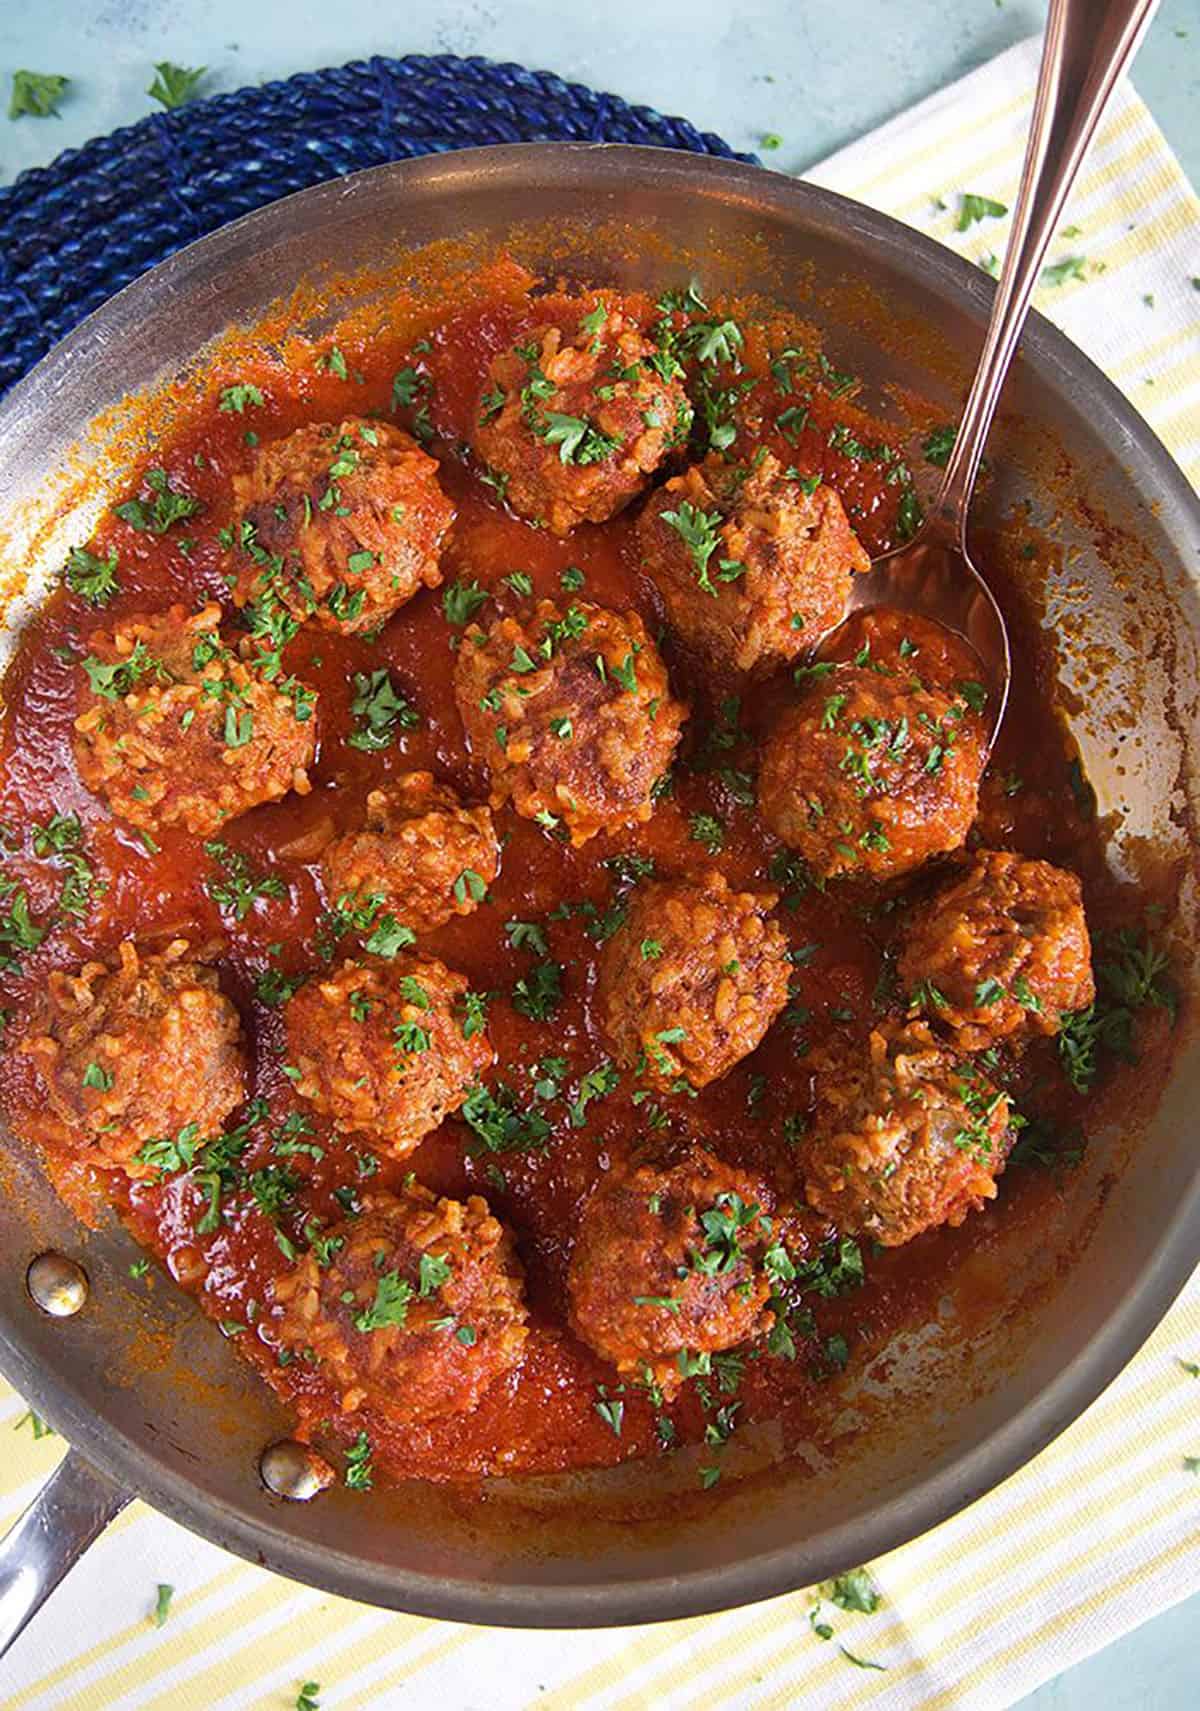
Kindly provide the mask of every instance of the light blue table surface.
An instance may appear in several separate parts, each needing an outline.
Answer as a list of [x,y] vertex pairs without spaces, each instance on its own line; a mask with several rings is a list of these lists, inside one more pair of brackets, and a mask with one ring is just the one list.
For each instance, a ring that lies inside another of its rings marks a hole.
[[[680,115],[721,134],[737,149],[754,149],[765,132],[783,138],[770,164],[796,172],[1039,28],[1043,9],[1033,0],[839,0],[819,6],[807,0],[606,0],[602,5],[566,0],[360,0],[349,7],[310,0],[0,0],[0,85],[6,96],[9,72],[17,67],[68,74],[73,81],[59,121],[0,123],[0,183],[99,133],[130,123],[153,109],[145,93],[156,59],[210,68],[201,92],[215,92],[369,55],[449,52],[515,60]],[[1200,1704],[1200,1594],[1042,1688],[1024,1702],[1024,1711],[1180,1711]],[[1135,66],[1134,80],[1193,182],[1200,182],[1200,0],[1166,0]]]

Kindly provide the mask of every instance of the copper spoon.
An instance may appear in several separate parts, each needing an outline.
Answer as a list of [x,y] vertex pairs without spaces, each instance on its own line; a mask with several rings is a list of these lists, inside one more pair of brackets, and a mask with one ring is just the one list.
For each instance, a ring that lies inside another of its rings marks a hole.
[[[968,512],[983,449],[1052,235],[1116,82],[1134,56],[1159,0],[1051,0],[1028,140],[1010,236],[981,355],[937,497],[924,524],[911,542],[875,559],[869,571],[854,577],[846,615],[883,606],[929,617],[965,638],[977,653],[988,693],[989,744],[994,741],[1004,713],[1010,682],[1010,649],[1003,615],[970,555],[967,537]],[[823,638],[822,651],[827,651],[840,626]]]

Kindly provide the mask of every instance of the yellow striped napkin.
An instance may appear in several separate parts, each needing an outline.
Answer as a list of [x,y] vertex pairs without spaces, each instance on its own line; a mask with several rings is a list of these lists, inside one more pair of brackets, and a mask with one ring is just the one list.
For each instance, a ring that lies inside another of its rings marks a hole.
[[[239,1562],[135,1504],[94,1547],[0,1669],[0,1700],[8,1711],[242,1711],[294,1707],[303,1682],[319,1683],[321,1711],[387,1711],[394,1706],[497,1711],[672,1711],[783,1707],[1000,1708],[1200,1586],[1200,1486],[1182,1458],[1200,1454],[1200,1384],[1179,1363],[1200,1358],[1200,1277],[1134,1362],[1085,1417],[1023,1471],[959,1517],[871,1566],[883,1600],[873,1615],[822,1608],[836,1635],[826,1640],[812,1625],[812,1594],[799,1593],[729,1615],[593,1634],[509,1633],[396,1616],[303,1589]],[[1126,86],[1100,136],[1051,262],[1074,262],[1038,301],[1119,382],[1195,479],[1200,473],[1200,294],[1190,280],[1200,254],[1200,206],[1137,96]],[[822,165],[811,177],[906,219],[979,259],[1004,242],[1001,218],[954,230],[962,192],[1012,202],[1036,64],[1036,44],[1026,43]],[[0,1390],[0,1523],[9,1524],[62,1453],[56,1438],[36,1439],[19,1400]],[[159,1583],[175,1588],[164,1626],[153,1623]]]

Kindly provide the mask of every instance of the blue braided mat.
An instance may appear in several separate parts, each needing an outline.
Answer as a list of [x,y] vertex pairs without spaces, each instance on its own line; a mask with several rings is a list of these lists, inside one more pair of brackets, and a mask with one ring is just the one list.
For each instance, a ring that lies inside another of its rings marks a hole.
[[743,160],[718,136],[697,131],[690,123],[544,73],[474,57],[412,55],[398,60],[376,57],[190,103],[65,152],[46,168],[28,170],[0,194],[0,396],[81,319],[121,287],[184,245],[264,203],[336,176],[399,159],[475,145],[554,140],[609,141],[654,145]]

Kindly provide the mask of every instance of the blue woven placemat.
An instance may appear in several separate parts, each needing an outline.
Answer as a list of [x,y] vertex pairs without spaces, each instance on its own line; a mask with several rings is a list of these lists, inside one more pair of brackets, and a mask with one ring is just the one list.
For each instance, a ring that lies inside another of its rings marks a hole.
[[609,141],[655,145],[739,159],[723,140],[688,123],[541,72],[473,57],[413,55],[401,59],[373,58],[193,102],[63,153],[49,167],[27,171],[0,193],[0,395],[60,338],[115,291],[179,248],[252,209],[326,179],[389,161],[474,145],[549,140]]

